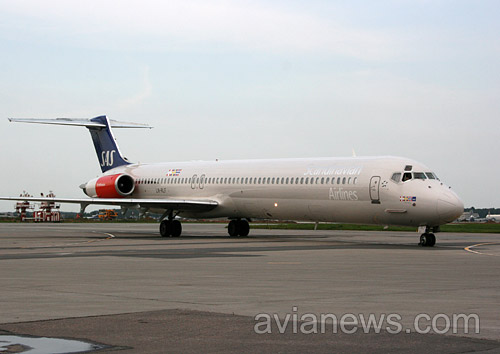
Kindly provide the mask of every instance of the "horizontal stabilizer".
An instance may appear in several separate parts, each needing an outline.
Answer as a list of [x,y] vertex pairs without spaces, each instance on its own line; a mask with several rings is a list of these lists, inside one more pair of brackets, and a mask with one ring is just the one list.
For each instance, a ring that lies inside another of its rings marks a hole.
[[[84,126],[88,128],[105,128],[106,125],[98,122],[92,121],[89,119],[60,118],[50,119],[26,118],[7,118],[11,122],[31,123],[44,124],[63,125],[76,126]],[[154,128],[146,124],[134,123],[126,122],[122,122],[114,120],[109,120],[111,128]]]

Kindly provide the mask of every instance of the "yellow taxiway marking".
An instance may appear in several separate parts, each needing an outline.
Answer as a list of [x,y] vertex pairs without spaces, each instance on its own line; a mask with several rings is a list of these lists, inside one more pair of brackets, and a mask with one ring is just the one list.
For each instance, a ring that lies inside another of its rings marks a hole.
[[96,233],[101,233],[107,235],[108,237],[104,239],[100,239],[85,241],[88,243],[97,242],[107,240],[114,238],[116,237],[113,234],[100,232],[92,231]]
[[500,242],[489,242],[487,243],[481,243],[469,246],[464,248],[465,251],[477,254],[483,255],[496,256],[500,256],[500,255],[482,252],[476,251],[471,249],[473,248],[486,245],[500,244]]

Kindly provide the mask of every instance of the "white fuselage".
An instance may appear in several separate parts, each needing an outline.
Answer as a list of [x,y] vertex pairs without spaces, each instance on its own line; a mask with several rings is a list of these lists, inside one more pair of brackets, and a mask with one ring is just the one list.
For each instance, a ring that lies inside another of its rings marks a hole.
[[[401,177],[411,165],[411,170],[405,173],[422,173],[434,176],[427,167],[410,159],[394,157],[382,157],[360,158],[330,158],[179,162],[151,164],[135,164],[118,167],[109,171],[105,175],[125,173],[133,177],[136,183],[132,198],[216,200],[219,205],[211,211],[197,212],[180,209],[180,216],[199,218],[227,217],[232,218],[260,218],[269,219],[380,224],[387,225],[437,226],[454,220],[463,213],[463,203],[453,191],[437,179],[425,178],[413,178],[403,182]],[[400,173],[399,180],[393,176]]]
[[500,222],[500,215],[498,214],[488,214],[485,219],[486,219],[486,221]]

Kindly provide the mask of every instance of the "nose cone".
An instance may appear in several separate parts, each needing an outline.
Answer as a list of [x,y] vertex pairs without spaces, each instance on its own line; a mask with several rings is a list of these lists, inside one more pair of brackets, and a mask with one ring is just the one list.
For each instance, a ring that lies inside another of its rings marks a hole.
[[464,205],[462,201],[454,192],[450,191],[446,191],[438,198],[437,203],[437,212],[439,216],[439,219],[443,224],[451,222],[455,220],[460,216],[461,216],[464,210]]

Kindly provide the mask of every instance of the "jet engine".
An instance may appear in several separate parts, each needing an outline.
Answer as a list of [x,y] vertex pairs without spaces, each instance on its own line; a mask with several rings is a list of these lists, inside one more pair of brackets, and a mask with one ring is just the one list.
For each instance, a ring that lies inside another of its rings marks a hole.
[[135,181],[130,175],[124,174],[116,174],[114,175],[106,175],[92,180],[80,186],[86,195],[93,198],[121,198],[129,196],[134,192],[135,186]]

